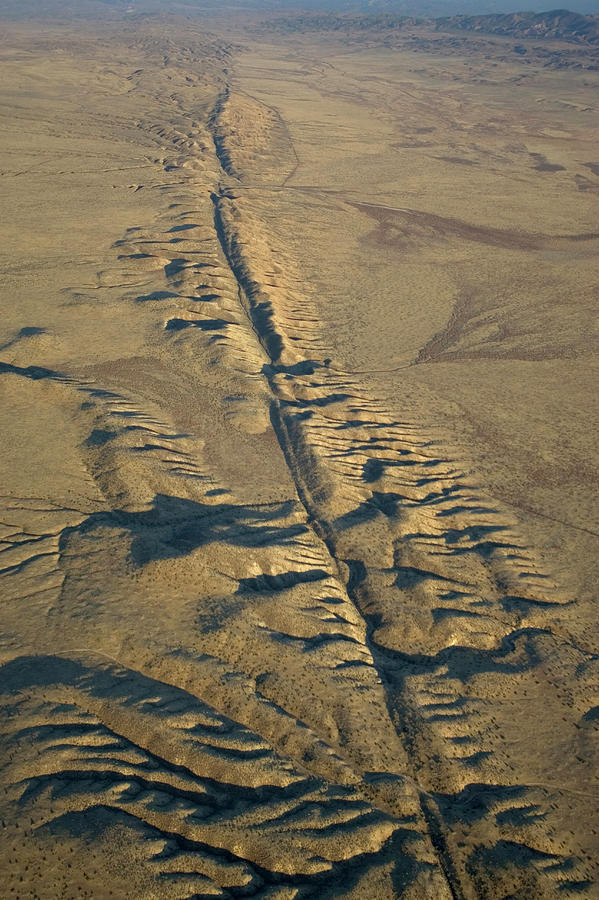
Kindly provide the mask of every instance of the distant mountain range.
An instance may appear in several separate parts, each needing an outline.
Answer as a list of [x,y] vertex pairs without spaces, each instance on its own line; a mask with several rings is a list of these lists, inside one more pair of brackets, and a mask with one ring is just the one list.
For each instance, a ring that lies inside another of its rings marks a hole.
[[317,11],[295,12],[288,16],[278,16],[272,19],[272,27],[279,31],[288,32],[307,30],[325,32],[339,31],[348,32],[375,32],[380,35],[419,26],[426,26],[437,31],[462,31],[470,33],[505,36],[517,39],[555,40],[566,41],[599,49],[599,15],[586,15],[565,10],[554,10],[549,12],[520,12],[505,14],[434,16],[419,16],[384,13],[378,14],[321,12]]
[[402,18],[402,25],[408,24],[403,17],[437,20],[438,27],[518,37],[543,37],[595,44],[599,42],[599,0],[571,0],[571,9],[546,10],[548,0],[527,0],[528,12],[515,11],[522,0],[0,0],[0,18],[30,18],[38,15],[46,17],[55,15],[62,20],[103,14],[108,16],[150,13],[201,14],[227,14],[236,10],[255,11],[294,15],[304,12],[326,15],[352,15],[365,18],[371,26],[384,20],[390,28]]
[[585,15],[565,10],[554,10],[540,13],[522,12],[507,14],[475,15],[456,15],[436,19],[437,26],[515,37],[550,38],[556,40],[572,40],[578,43],[599,44],[599,15]]

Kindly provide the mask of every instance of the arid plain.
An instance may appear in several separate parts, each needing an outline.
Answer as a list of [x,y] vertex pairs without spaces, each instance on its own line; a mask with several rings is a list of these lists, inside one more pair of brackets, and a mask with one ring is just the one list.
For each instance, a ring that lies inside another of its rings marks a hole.
[[0,144],[2,316],[0,320],[1,804],[0,895],[4,898],[321,898],[451,900],[599,897],[598,415],[599,335],[599,71],[556,44],[552,64],[533,41],[475,35],[458,38],[416,27],[390,37],[375,30],[318,29],[300,21],[262,23],[117,15],[99,21],[6,23],[0,43]]

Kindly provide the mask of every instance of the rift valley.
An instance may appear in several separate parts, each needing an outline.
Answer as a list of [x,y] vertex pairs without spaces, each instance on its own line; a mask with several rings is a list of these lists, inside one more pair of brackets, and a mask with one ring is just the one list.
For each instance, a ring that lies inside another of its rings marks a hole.
[[0,894],[3,898],[320,898],[450,900],[599,897],[598,415],[599,335],[599,53],[590,24],[572,36],[563,20],[541,31],[517,25],[296,16],[201,18],[132,12],[88,19],[5,21],[0,44],[0,143],[2,316],[0,323],[0,581],[1,805]]

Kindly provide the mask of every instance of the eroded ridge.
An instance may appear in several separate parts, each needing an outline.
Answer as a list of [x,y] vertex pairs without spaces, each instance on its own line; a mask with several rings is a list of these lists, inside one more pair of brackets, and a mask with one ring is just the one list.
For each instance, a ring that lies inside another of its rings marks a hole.
[[[280,235],[269,235],[260,200],[228,190],[217,201],[218,219],[226,253],[245,295],[253,325],[272,361],[266,372],[273,395],[272,421],[309,519],[331,553],[351,597],[366,622],[368,646],[383,679],[389,711],[408,752],[411,769],[424,791],[421,802],[454,895],[471,897],[520,890],[523,882],[534,896],[591,894],[593,877],[580,849],[581,833],[574,827],[564,842],[562,822],[574,823],[577,806],[595,803],[596,795],[579,788],[589,761],[575,752],[592,715],[583,699],[596,679],[596,656],[569,632],[563,612],[575,602],[553,582],[507,512],[483,493],[448,448],[449,442],[441,430],[398,419],[396,404],[374,394],[368,380],[343,373],[327,355],[309,292],[298,290],[299,277]],[[560,683],[568,683],[577,665],[586,682],[576,701],[560,692]],[[547,690],[550,713],[544,727],[526,711]],[[567,766],[556,779],[556,758],[576,758],[580,768],[575,778]],[[538,759],[519,761],[518,741],[539,747]],[[471,817],[467,807],[480,797],[485,811]],[[271,280],[275,260],[284,261],[277,280]]]
[[[3,667],[4,698],[18,704],[20,729],[8,737],[5,773],[12,782],[9,798],[27,818],[26,839],[82,852],[89,841],[100,848],[88,858],[92,884],[110,846],[97,839],[105,835],[130,835],[131,847],[125,857],[135,872],[144,860],[145,878],[135,889],[159,890],[162,896],[233,895],[295,896],[317,884],[326,893],[339,877],[349,887],[360,883],[362,869],[393,864],[407,842],[413,842],[411,816],[402,825],[396,817],[371,806],[358,786],[337,785],[309,774],[277,756],[261,736],[227,718],[185,690],[87,654],[37,657],[34,670],[31,659],[18,658]],[[54,867],[56,896],[68,869],[65,863]],[[36,774],[31,778],[29,752],[33,740],[36,747]],[[40,875],[45,859],[41,853],[27,882]],[[7,840],[19,841],[18,826],[8,825]]]
[[[1,678],[5,846],[2,870],[12,894],[38,890],[42,872],[51,897],[99,896],[106,890],[133,897],[362,897],[455,900],[502,896],[592,897],[596,873],[585,847],[598,800],[589,765],[596,712],[584,699],[597,691],[597,658],[561,615],[574,602],[555,585],[507,512],[484,494],[442,427],[411,419],[373,377],[343,371],[323,330],[315,296],[272,212],[297,159],[279,113],[227,86],[224,71],[186,87],[189,55],[164,46],[170,111],[159,126],[149,111],[135,126],[152,142],[158,214],[120,237],[99,267],[95,283],[65,291],[65,302],[115,315],[125,305],[135,326],[117,354],[61,367],[43,364],[43,334],[21,334],[3,352],[0,374],[23,396],[66,410],[64,440],[73,443],[64,483],[40,496],[8,496],[3,503],[2,585],[7,599]],[[131,78],[141,96],[154,85],[140,69]],[[189,93],[203,83],[207,94],[188,115]],[[539,750],[522,758],[521,741]]]
[[[68,432],[56,431],[57,455],[64,457],[65,485],[45,484],[47,496],[12,496],[5,501],[7,565],[1,574],[7,602],[3,648],[3,819],[8,837],[2,862],[8,891],[35,891],[42,877],[51,897],[98,896],[108,885],[116,896],[311,896],[361,896],[374,885],[379,897],[452,896],[436,855],[403,748],[389,715],[383,685],[368,644],[366,628],[330,550],[306,512],[269,424],[273,401],[263,329],[247,313],[249,300],[213,215],[221,170],[199,122],[190,122],[177,99],[170,125],[139,124],[161,150],[155,161],[162,212],[146,225],[134,225],[106,254],[94,282],[64,291],[64,303],[109,317],[125,306],[136,325],[110,356],[51,368],[33,361],[44,345],[27,334],[8,348],[1,376],[28,399],[43,397],[68,418]],[[244,464],[252,469],[249,481],[237,471]]]

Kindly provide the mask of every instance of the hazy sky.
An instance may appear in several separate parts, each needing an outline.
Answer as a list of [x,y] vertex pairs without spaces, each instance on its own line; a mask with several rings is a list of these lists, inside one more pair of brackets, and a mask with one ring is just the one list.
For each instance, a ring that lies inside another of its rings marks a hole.
[[[61,19],[70,14],[79,16],[112,9],[119,10],[153,11],[159,10],[178,12],[196,10],[213,12],[232,8],[270,10],[295,10],[300,8],[327,11],[354,11],[378,13],[392,13],[427,16],[440,16],[444,15],[502,13],[526,10],[537,12],[556,9],[556,2],[551,0],[0,0],[0,16],[5,15],[16,17],[56,13]],[[599,14],[599,0],[570,0],[561,7],[577,12]]]

